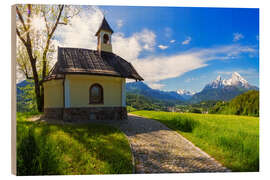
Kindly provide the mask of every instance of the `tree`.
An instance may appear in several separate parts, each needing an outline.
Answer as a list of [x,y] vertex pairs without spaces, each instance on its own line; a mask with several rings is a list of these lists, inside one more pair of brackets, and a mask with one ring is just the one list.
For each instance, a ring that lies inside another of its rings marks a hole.
[[[49,65],[50,65],[48,56],[52,55],[54,53],[55,49],[54,45],[51,43],[56,29],[57,29],[58,25],[65,25],[69,22],[68,19],[74,16],[79,13],[79,9],[71,6],[63,5],[33,5],[30,4],[26,5],[16,5],[16,33],[20,41],[18,42],[17,51],[17,62],[18,68],[24,75],[26,79],[32,79],[34,82],[34,86],[36,99],[36,103],[39,111],[43,111],[44,97],[44,91],[42,83],[44,79],[48,74]],[[46,27],[42,28],[42,23],[44,23]]]

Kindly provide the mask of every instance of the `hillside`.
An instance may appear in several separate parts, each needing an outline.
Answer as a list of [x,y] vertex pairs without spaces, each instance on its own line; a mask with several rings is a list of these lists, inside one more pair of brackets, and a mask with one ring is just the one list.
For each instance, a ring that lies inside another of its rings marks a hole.
[[129,93],[137,94],[147,96],[145,97],[150,97],[150,98],[162,101],[177,103],[179,103],[179,101],[185,101],[185,99],[175,91],[164,91],[153,89],[146,85],[145,83],[141,82],[134,82],[130,83],[127,83],[126,86],[126,92]]
[[150,110],[163,111],[167,111],[169,106],[170,107],[171,107],[175,105],[175,102],[165,101],[158,100],[150,97],[146,97],[146,96],[134,93],[129,93],[128,91],[126,98],[126,102],[127,106],[131,106],[131,107],[136,109],[137,110]]
[[33,81],[29,80],[24,80],[17,84],[16,85],[16,93],[17,108],[17,112],[23,112],[36,111],[37,109],[37,107],[35,103],[34,85]]
[[255,116],[259,116],[259,91],[253,90],[246,92],[236,97],[230,101],[226,103],[227,102],[221,102],[217,103],[214,107],[210,109],[209,113],[218,114],[229,114],[240,115]]

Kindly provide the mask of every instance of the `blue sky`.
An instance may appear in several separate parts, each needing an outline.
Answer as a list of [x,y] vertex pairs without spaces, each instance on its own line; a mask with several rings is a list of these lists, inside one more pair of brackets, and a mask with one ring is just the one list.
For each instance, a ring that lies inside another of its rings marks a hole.
[[[132,63],[145,80],[147,84],[154,88],[165,90],[176,90],[180,88],[190,90],[199,91],[203,88],[205,84],[213,80],[219,75],[225,78],[229,78],[232,72],[236,71],[252,84],[258,86],[259,80],[259,9],[221,8],[199,8],[177,7],[143,7],[121,6],[109,6],[87,7],[85,6],[81,14],[73,24],[74,25],[58,31],[57,38],[60,44],[64,45],[80,47],[96,48],[96,40],[93,34],[101,21],[103,13],[113,29],[114,33],[112,39],[113,51]],[[75,35],[76,24],[82,29],[80,33],[81,37],[90,35],[88,43],[85,43],[85,38],[81,38]],[[70,43],[70,31],[73,27],[74,39],[73,44]]]

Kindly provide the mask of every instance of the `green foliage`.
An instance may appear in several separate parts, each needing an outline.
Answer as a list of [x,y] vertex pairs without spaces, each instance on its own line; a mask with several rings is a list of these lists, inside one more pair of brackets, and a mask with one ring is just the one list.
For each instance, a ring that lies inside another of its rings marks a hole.
[[127,106],[127,112],[132,112],[137,110],[131,106]]
[[[33,81],[29,80],[26,80],[27,84],[25,86],[19,87],[18,86],[17,95],[17,111],[20,112],[36,112],[37,110],[36,97],[34,88],[34,84]],[[18,92],[19,91],[21,92]]]
[[259,91],[252,90],[242,94],[236,97],[229,102],[228,103],[222,102],[217,103],[209,112],[215,114],[231,114],[238,115],[255,116],[259,116]]
[[167,111],[168,107],[171,107],[175,105],[173,102],[166,101],[162,101],[151,98],[141,95],[133,93],[127,93],[126,102],[127,106],[129,106],[138,110],[158,110]]
[[123,174],[132,173],[132,156],[129,144],[124,134],[115,128],[108,126],[94,124],[76,125],[60,125],[48,124],[44,122],[30,122],[25,119],[31,115],[23,113],[17,113],[17,171],[18,175],[55,175],[59,174],[63,175],[68,174]]
[[191,104],[186,103],[188,104],[180,104],[175,106],[176,110],[176,112],[185,112],[189,113],[187,112],[194,113],[207,113],[211,107],[212,108],[217,102],[218,101],[201,101],[201,102],[194,104],[189,103]]
[[190,112],[193,113],[202,113],[202,111],[200,109],[194,108],[193,109],[192,108]]
[[134,114],[157,120],[161,122],[170,128],[175,130],[182,135],[227,167],[233,171],[259,171],[259,119],[255,117],[228,115],[201,114],[181,113],[146,111],[135,111]]

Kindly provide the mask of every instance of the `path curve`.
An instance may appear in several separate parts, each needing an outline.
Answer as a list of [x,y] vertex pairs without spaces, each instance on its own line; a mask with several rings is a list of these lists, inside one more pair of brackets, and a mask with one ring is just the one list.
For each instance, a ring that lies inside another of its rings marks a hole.
[[155,120],[145,118],[130,114],[128,116],[128,120],[120,123],[110,123],[111,125],[116,126],[126,134],[128,138],[131,145],[133,154],[135,159],[135,173],[168,173],[191,172],[229,172],[230,170],[223,166],[218,162],[207,154],[194,145],[178,133],[170,129],[163,124]]

